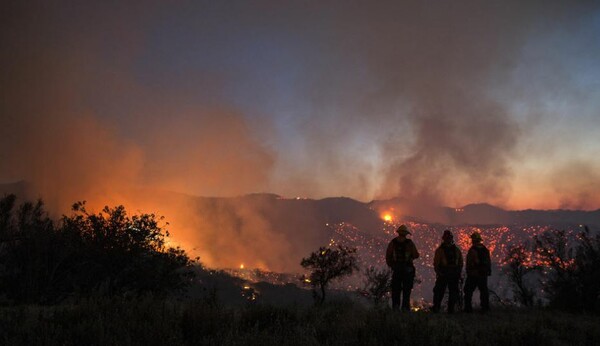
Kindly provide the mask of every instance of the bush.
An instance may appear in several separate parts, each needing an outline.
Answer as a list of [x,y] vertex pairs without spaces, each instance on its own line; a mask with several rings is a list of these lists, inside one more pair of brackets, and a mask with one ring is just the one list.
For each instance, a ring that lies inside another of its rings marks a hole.
[[25,202],[17,208],[15,195],[8,195],[0,200],[0,294],[5,300],[24,303],[35,302],[52,302],[62,295],[64,280],[63,270],[67,261],[69,249],[60,233],[48,217],[41,201],[35,203]]
[[389,295],[391,291],[391,283],[392,273],[390,269],[386,268],[378,269],[372,266],[366,269],[365,274],[364,287],[358,290],[359,294],[371,300],[375,307],[380,307],[385,300]]
[[559,230],[552,230],[535,237],[536,251],[543,265],[539,267],[544,277],[543,286],[548,295],[551,306],[569,310],[580,310],[600,312],[600,234],[593,235],[587,226],[582,231],[577,233],[574,238],[568,236],[566,232]]
[[530,282],[530,276],[540,268],[532,261],[532,254],[533,252],[527,244],[520,244],[509,247],[508,252],[504,260],[505,264],[503,270],[507,276],[512,289],[514,300],[523,306],[529,307],[533,305],[535,296],[535,291]]
[[85,297],[93,294],[110,296],[119,295],[139,295],[150,292],[161,295],[181,289],[190,281],[192,262],[182,249],[169,247],[164,244],[169,235],[161,218],[151,214],[145,214],[129,216],[123,206],[113,208],[105,207],[98,215],[86,212],[84,201],[74,204],[72,216],[63,216],[58,223],[52,222],[45,213],[41,200],[35,204],[25,202],[15,211],[15,195],[9,195],[0,200],[0,294],[12,303],[56,303],[68,297]]

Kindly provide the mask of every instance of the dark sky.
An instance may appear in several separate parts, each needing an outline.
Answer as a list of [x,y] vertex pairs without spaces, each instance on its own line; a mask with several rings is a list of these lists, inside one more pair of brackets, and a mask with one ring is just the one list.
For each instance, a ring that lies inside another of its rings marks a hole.
[[0,8],[0,181],[29,180],[46,196],[60,204],[93,197],[118,199],[118,192],[130,187],[147,187],[208,196],[230,196],[254,192],[271,192],[292,197],[348,196],[365,201],[396,196],[455,206],[473,202],[487,202],[510,208],[599,208],[600,199],[600,3],[589,1],[144,1],[3,1]]

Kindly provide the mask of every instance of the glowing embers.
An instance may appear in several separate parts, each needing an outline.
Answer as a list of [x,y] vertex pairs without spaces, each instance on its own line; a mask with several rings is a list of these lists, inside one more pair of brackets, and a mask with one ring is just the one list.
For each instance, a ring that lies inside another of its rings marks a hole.
[[258,291],[254,288],[247,284],[248,285],[244,285],[241,289],[241,296],[249,302],[256,302],[260,295]]
[[[445,229],[450,229],[454,235],[455,242],[461,248],[464,261],[472,242],[470,237],[473,232],[478,232],[482,235],[484,243],[490,251],[493,266],[492,279],[498,291],[502,292],[510,289],[501,268],[507,264],[507,255],[512,247],[525,243],[532,245],[533,237],[538,236],[553,228],[548,225],[472,225],[450,226],[421,223],[403,219],[393,212],[389,211],[393,218],[391,222],[385,222],[383,218],[388,211],[377,211],[381,222],[376,229],[362,229],[348,222],[327,222],[323,230],[327,236],[322,242],[330,247],[339,245],[356,247],[360,268],[376,267],[385,268],[385,251],[390,240],[397,236],[396,230],[400,224],[406,224],[412,233],[411,237],[415,243],[421,255],[414,263],[417,268],[417,276],[413,293],[414,301],[412,305],[420,310],[427,309],[428,304],[425,300],[434,284],[435,276],[433,268],[433,257],[435,250],[441,243],[441,235]],[[253,263],[245,262],[243,270],[239,265],[225,271],[241,278],[249,286],[257,282],[266,282],[279,285],[291,283],[307,289],[311,287],[310,279],[305,275],[297,273],[276,273],[263,269],[255,269]],[[537,267],[551,271],[552,267],[569,268],[575,265],[571,257],[559,257],[550,249],[545,257],[530,246],[525,246],[520,253],[513,253],[512,256],[521,256],[520,261],[524,267]],[[362,287],[364,278],[363,272],[359,272],[351,277],[332,283],[330,288],[353,291]],[[570,228],[566,229],[567,239],[574,239],[580,231],[578,226],[577,230]],[[571,248],[566,246],[566,251]]]
[[383,217],[382,217],[385,222],[392,222],[393,218],[391,214],[384,214]]

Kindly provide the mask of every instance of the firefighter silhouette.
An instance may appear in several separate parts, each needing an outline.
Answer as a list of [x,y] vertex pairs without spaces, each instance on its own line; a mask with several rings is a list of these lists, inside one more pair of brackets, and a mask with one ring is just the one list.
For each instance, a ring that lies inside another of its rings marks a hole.
[[490,252],[482,243],[482,238],[480,233],[476,232],[471,235],[472,245],[467,254],[466,267],[467,276],[464,288],[464,301],[465,305],[464,310],[466,312],[472,312],[472,298],[475,288],[479,289],[480,295],[480,302],[482,311],[489,311],[489,292],[487,283],[488,278],[491,274],[491,263]]
[[436,275],[436,281],[433,289],[434,297],[433,312],[439,312],[444,295],[447,287],[449,292],[448,297],[448,313],[453,313],[456,305],[460,299],[459,286],[463,264],[462,254],[459,248],[455,244],[453,234],[448,230],[444,230],[442,238],[442,244],[436,249],[434,257],[434,268]]
[[410,311],[410,297],[414,282],[415,274],[415,267],[412,261],[420,256],[413,241],[405,236],[411,234],[406,225],[401,225],[397,230],[398,236],[390,241],[386,251],[386,263],[392,270],[392,309],[397,311],[400,307],[400,297],[402,293],[401,307],[403,311]]

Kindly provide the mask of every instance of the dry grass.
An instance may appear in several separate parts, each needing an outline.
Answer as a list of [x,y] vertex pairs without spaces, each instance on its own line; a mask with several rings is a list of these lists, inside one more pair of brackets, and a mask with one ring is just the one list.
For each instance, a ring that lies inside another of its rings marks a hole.
[[252,305],[244,307],[225,307],[211,301],[175,302],[146,298],[137,300],[93,300],[74,305],[48,307],[28,306],[0,308],[0,344],[5,345],[235,345],[387,345],[391,344],[414,345],[469,345],[473,344],[496,345],[589,345],[600,344],[600,316],[578,315],[546,310],[496,310],[486,314],[465,314],[397,313],[387,310],[374,310],[346,301],[333,302],[322,307]]

